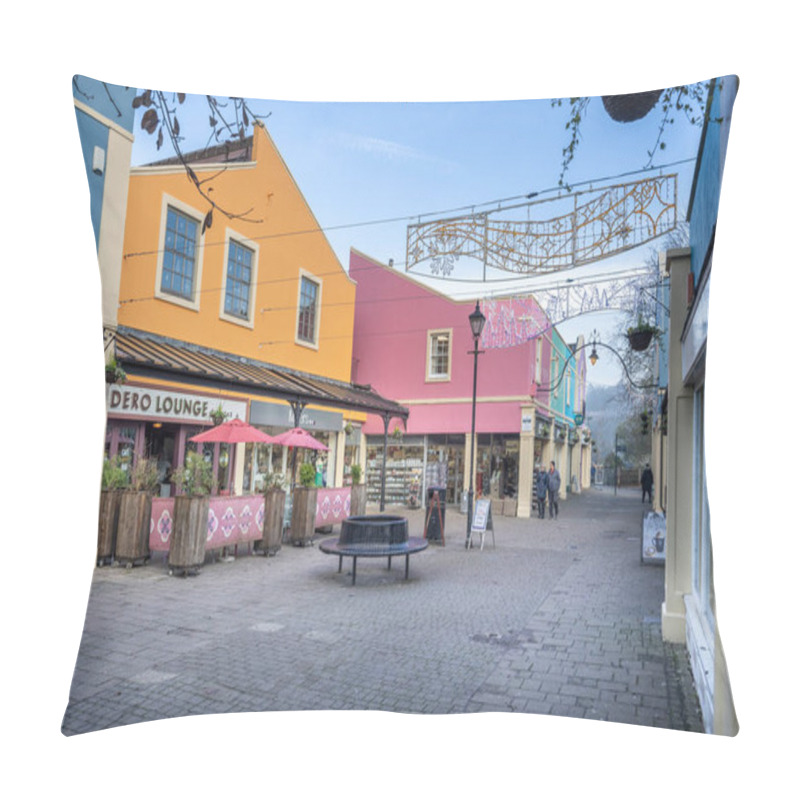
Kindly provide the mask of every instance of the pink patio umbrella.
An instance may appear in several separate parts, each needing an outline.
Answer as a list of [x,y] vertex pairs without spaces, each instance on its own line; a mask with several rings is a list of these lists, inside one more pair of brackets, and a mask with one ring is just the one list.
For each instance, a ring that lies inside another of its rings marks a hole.
[[257,443],[272,444],[276,442],[275,438],[268,435],[239,419],[234,418],[190,438],[189,441],[199,443]]
[[[299,427],[297,427],[278,435],[273,438],[273,443],[283,445],[292,448],[302,448],[323,451],[327,451],[330,449],[321,443],[305,430]],[[292,455],[292,483],[294,483],[294,475],[296,463],[296,449]]]
[[330,449],[320,442],[304,429],[297,427],[273,437],[273,443],[291,447],[296,447],[317,450],[327,451]]
[[206,442],[221,443],[276,443],[277,439],[266,434],[254,427],[237,418],[225,422],[213,428],[191,437],[189,441],[200,443]]

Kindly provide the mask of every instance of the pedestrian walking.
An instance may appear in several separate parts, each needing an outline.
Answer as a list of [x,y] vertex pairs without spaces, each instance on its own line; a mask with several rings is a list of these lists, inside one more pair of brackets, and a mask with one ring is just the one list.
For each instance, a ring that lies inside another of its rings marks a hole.
[[642,497],[642,503],[645,503],[645,494],[648,498],[648,502],[652,503],[652,492],[654,481],[653,473],[648,462],[641,475]]
[[561,480],[559,471],[555,467],[555,463],[551,460],[549,473],[547,475],[547,489],[549,504],[549,515],[551,519],[558,517],[558,493],[560,488]]
[[540,468],[536,477],[536,492],[538,516],[539,519],[545,519],[545,508],[547,495],[548,473],[542,468]]

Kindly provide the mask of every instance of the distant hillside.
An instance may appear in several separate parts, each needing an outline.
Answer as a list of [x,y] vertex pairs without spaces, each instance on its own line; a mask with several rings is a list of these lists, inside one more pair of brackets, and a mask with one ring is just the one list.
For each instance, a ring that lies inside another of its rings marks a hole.
[[630,410],[624,400],[624,390],[621,384],[614,386],[597,386],[589,384],[587,388],[586,409],[587,422],[592,432],[592,437],[597,443],[597,453],[596,460],[601,463],[608,454],[612,453],[614,448],[614,437],[617,426],[630,415]]

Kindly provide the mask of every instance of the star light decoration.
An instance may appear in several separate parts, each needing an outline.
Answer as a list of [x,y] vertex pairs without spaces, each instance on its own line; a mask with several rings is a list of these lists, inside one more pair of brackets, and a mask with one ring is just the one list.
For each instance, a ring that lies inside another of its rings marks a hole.
[[[505,207],[494,210],[409,225],[407,229],[406,270],[410,271],[427,262],[433,276],[454,279],[456,263],[463,258],[473,259],[483,265],[483,281],[491,280],[486,273],[489,269],[521,275],[549,273],[595,262],[647,243],[673,230],[677,224],[677,175],[669,174]],[[551,216],[545,219],[530,219],[532,211],[543,211]],[[518,216],[527,215],[527,219],[509,219],[511,212]]]

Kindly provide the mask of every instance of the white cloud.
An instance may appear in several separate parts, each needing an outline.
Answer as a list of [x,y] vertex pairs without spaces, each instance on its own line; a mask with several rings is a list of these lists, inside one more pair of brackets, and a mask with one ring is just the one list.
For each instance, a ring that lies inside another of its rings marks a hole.
[[375,137],[354,134],[340,133],[337,138],[340,145],[346,148],[392,160],[425,162],[441,164],[452,167],[451,163],[402,143]]

